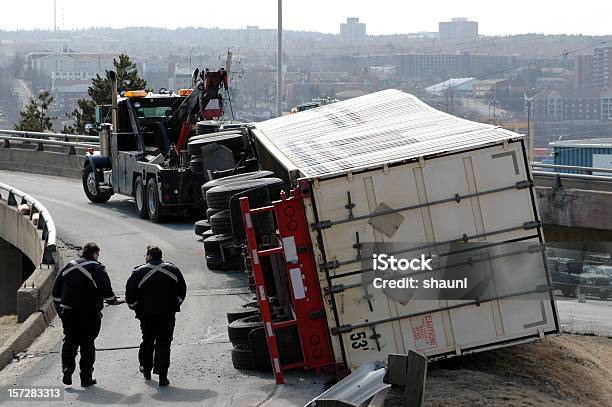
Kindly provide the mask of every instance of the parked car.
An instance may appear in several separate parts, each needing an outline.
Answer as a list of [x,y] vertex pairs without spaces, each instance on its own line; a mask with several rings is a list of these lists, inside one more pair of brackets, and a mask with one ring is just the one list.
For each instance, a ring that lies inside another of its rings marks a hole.
[[580,278],[581,292],[583,292],[587,295],[596,296],[603,300],[604,300],[610,297],[612,293],[612,266],[601,265],[601,266],[590,267],[587,271],[579,276]]

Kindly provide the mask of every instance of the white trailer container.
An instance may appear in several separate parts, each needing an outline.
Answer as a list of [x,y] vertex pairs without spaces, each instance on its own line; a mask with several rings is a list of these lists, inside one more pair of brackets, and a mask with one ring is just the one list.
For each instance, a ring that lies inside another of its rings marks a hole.
[[363,279],[364,265],[361,249],[364,242],[407,243],[423,244],[430,253],[441,255],[442,246],[458,242],[479,242],[501,250],[517,243],[539,248],[544,244],[523,136],[491,125],[472,122],[435,110],[411,95],[395,90],[388,90],[256,124],[254,131],[262,161],[283,171],[295,185],[299,179],[306,179],[311,193],[304,200],[325,308],[335,359],[353,369],[365,362],[386,360],[388,353],[406,353],[411,348],[435,359],[500,347],[541,338],[559,331],[557,312],[543,249],[518,254],[520,266],[508,271],[494,259],[488,259],[486,269],[490,274],[485,297],[456,300],[443,298],[401,301],[380,290],[369,290]]

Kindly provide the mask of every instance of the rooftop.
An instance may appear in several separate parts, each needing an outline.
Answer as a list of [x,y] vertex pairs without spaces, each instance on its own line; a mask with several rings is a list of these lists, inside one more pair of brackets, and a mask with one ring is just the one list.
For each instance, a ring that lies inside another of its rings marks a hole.
[[608,148],[612,148],[612,137],[603,137],[599,138],[576,140],[567,140],[552,142],[548,144],[552,147],[585,147]]

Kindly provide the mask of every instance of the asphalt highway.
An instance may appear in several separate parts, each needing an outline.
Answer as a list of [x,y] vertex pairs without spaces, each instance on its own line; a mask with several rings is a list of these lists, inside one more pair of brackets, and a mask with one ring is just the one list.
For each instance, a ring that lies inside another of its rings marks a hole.
[[[177,318],[169,376],[171,383],[169,388],[158,388],[156,380],[146,382],[138,371],[137,350],[140,340],[138,322],[129,308],[124,305],[104,308],[101,333],[96,342],[98,348],[95,375],[98,385],[85,389],[78,386],[78,375],[74,376],[74,386],[65,389],[64,401],[36,403],[32,405],[74,406],[94,404],[148,406],[170,405],[193,406],[301,406],[324,390],[324,383],[330,378],[303,371],[287,374],[287,385],[276,386],[272,374],[268,372],[240,371],[233,368],[230,355],[231,345],[227,336],[225,311],[251,300],[244,273],[236,272],[231,273],[208,271],[203,263],[203,245],[193,232],[193,222],[177,219],[158,225],[137,217],[133,200],[116,195],[106,204],[92,204],[85,197],[79,180],[4,171],[0,171],[0,181],[25,191],[40,200],[51,212],[61,240],[69,246],[80,246],[89,241],[96,241],[101,247],[100,261],[106,266],[115,290],[119,295],[123,294],[126,280],[135,266],[143,263],[146,244],[155,244],[162,248],[165,260],[173,262],[182,270],[188,285],[188,295]],[[61,347],[61,322],[57,319],[33,344],[23,358],[0,371],[0,405],[24,406],[24,401],[10,401],[7,396],[7,388],[28,388],[34,386],[62,386],[59,351]]]

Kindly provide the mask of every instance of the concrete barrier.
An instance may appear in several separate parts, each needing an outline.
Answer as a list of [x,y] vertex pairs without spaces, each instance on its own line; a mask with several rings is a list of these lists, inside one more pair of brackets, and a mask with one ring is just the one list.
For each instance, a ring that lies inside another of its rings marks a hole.
[[67,149],[61,149],[55,148],[54,151],[37,151],[34,149],[10,147],[12,148],[0,148],[0,169],[65,177],[72,178],[81,178],[81,169],[84,158],[82,155],[72,155],[62,151]]
[[[35,267],[34,271],[20,287],[16,294],[16,304],[18,320],[21,324],[17,330],[0,349],[0,369],[10,362],[17,353],[25,351],[36,337],[41,334],[56,314],[51,297],[53,280],[62,263],[57,249],[55,225],[51,216],[47,209],[33,197],[7,185],[0,183],[0,191],[2,195],[0,201],[0,237],[12,245],[29,258]],[[16,207],[25,205],[28,213],[23,214]]]
[[21,324],[19,328],[0,348],[0,370],[13,361],[18,354],[26,351],[36,338],[43,332],[53,319],[56,314],[55,308],[52,299],[48,299],[36,312],[32,314]]

